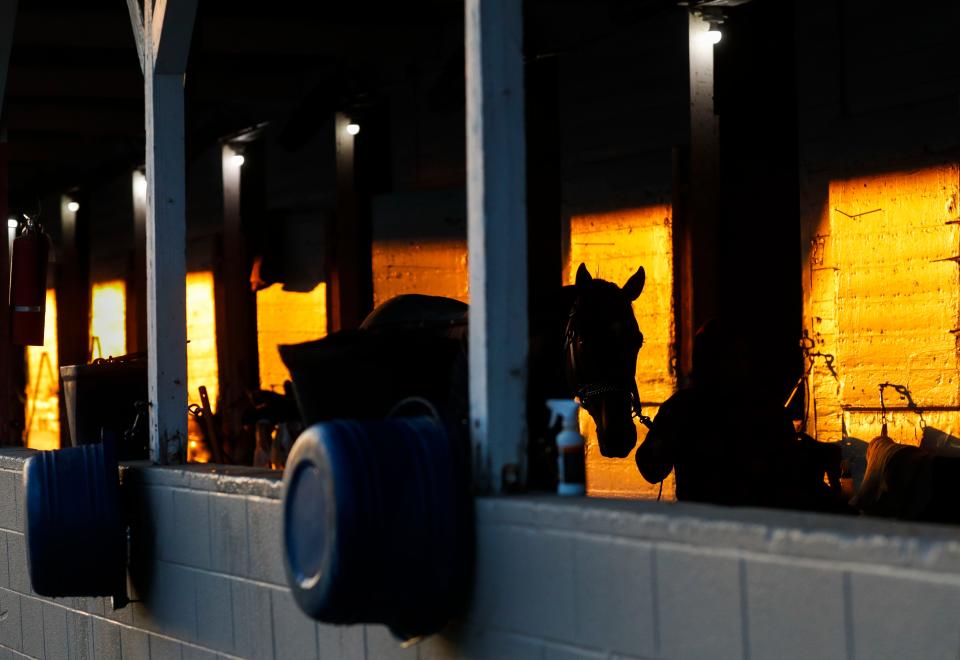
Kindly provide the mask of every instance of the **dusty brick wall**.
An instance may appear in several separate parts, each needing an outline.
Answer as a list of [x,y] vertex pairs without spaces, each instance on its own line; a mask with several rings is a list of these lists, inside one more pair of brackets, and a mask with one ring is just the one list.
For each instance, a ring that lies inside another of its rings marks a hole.
[[277,347],[282,344],[292,344],[316,340],[327,335],[326,299],[327,295],[326,284],[321,281],[311,292],[285,291],[279,282],[257,292],[257,331],[259,375],[261,388],[283,393],[283,382],[291,377],[280,357]]
[[[959,433],[957,339],[960,288],[955,261],[960,235],[956,224],[960,128],[955,119],[960,82],[948,64],[955,46],[947,24],[960,16],[960,6],[938,8],[916,5],[894,15],[865,11],[865,3],[854,2],[838,8],[826,3],[797,3],[797,67],[801,190],[804,329],[815,342],[814,350],[834,356],[834,372],[819,358],[813,371],[811,425],[819,440],[836,441],[845,438],[869,440],[880,433],[879,383],[890,382],[907,386],[916,405],[928,408],[922,419],[915,412],[899,411],[889,417],[891,437],[910,444],[948,440]],[[907,403],[888,389],[887,405],[903,408]]]
[[374,201],[372,259],[374,306],[378,305],[398,295],[413,293],[449,297],[469,303],[466,234],[466,193],[463,187],[390,195],[379,197]]
[[[955,221],[960,171],[956,164],[918,170],[835,180],[829,184],[829,207],[815,229],[806,302],[809,331],[820,351],[835,356],[833,374],[821,359],[815,374],[814,428],[821,440],[839,440],[838,431],[852,437],[869,440],[880,432],[879,385],[888,381],[907,387],[916,406],[933,409],[924,413],[923,422],[954,436],[958,431],[958,374],[956,334],[960,303],[955,257],[960,234]],[[890,433],[897,441],[919,444],[923,432],[919,414],[907,410],[890,414]],[[908,403],[891,390],[886,390],[886,405],[902,408]]]
[[418,645],[403,650],[383,626],[334,627],[315,623],[299,612],[286,586],[281,557],[279,483],[250,470],[246,476],[209,473],[204,469],[142,468],[125,474],[125,498],[137,514],[133,537],[152,539],[137,551],[132,565],[141,600],[117,611],[100,598],[42,598],[31,592],[26,567],[21,470],[26,451],[4,450],[0,460],[0,658],[205,659],[241,658],[307,660],[311,658],[444,660],[456,658],[525,659],[668,658],[955,658],[960,640],[960,547],[950,530],[834,517],[700,506],[572,498],[485,498],[477,501],[478,538],[475,589],[466,617]]

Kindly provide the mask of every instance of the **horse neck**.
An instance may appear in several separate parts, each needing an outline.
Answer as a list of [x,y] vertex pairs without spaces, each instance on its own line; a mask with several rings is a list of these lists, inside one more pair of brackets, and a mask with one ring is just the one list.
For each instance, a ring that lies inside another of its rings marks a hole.
[[571,398],[574,394],[567,384],[565,370],[564,339],[569,315],[576,298],[575,286],[565,286],[556,290],[552,296],[544,296],[538,305],[531,310],[530,321],[531,352],[530,365],[531,392],[535,391],[545,397],[558,397]]

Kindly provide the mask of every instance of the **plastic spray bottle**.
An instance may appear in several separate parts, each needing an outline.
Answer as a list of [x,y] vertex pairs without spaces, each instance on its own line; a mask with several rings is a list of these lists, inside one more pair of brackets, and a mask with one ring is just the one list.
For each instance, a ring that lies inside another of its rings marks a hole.
[[564,496],[585,495],[585,472],[584,437],[579,433],[578,413],[580,407],[576,400],[560,399],[550,399],[545,402],[551,412],[550,425],[553,426],[559,418],[562,425],[556,439],[558,450],[558,494]]

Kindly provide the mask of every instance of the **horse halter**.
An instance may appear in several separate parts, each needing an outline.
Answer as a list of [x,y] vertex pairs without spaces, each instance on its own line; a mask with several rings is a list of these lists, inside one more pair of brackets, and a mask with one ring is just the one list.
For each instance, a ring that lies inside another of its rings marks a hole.
[[570,384],[575,390],[575,394],[583,406],[588,408],[590,399],[609,394],[626,394],[631,400],[632,417],[636,418],[649,429],[653,419],[643,414],[639,393],[635,378],[630,379],[630,386],[624,387],[608,381],[599,381],[580,385],[576,377],[577,370],[577,331],[575,322],[578,306],[576,302],[571,307],[565,330],[564,347],[566,362],[567,377]]

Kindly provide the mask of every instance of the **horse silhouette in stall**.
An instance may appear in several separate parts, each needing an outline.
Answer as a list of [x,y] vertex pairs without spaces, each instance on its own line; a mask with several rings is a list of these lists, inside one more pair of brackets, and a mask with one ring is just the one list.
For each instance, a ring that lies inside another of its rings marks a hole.
[[[376,308],[357,330],[342,331],[313,342],[280,347],[281,356],[291,373],[303,421],[307,424],[338,418],[372,419],[389,415],[398,402],[414,397],[429,402],[453,433],[466,442],[469,435],[467,341],[468,305],[449,298],[408,294],[395,297]],[[635,379],[636,361],[644,339],[631,306],[645,287],[645,270],[641,267],[621,286],[592,276],[584,264],[579,265],[574,284],[541,295],[530,314],[528,486],[535,489],[551,489],[556,479],[555,447],[548,431],[545,398],[578,398],[596,424],[599,448],[604,457],[627,457],[637,443],[634,415],[640,415],[640,400]]]

